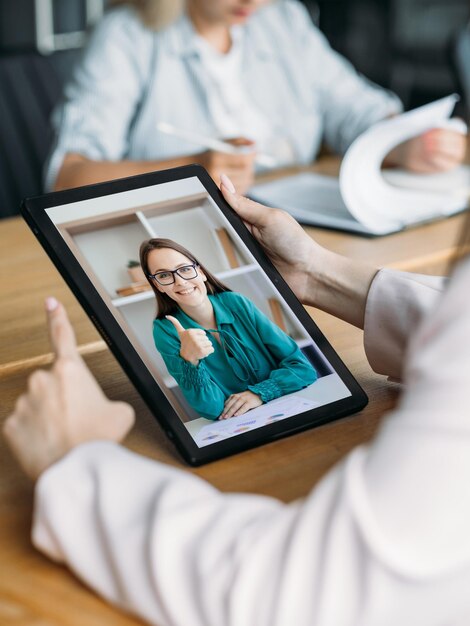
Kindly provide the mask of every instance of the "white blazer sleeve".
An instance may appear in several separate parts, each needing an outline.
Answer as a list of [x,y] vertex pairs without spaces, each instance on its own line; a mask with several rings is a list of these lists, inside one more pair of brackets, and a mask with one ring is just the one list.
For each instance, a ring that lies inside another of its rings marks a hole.
[[323,479],[305,500],[286,505],[262,496],[224,495],[196,477],[135,455],[114,444],[98,441],[80,446],[44,473],[37,484],[33,536],[34,545],[54,559],[67,564],[85,582],[109,600],[155,624],[189,626],[312,626],[394,626],[398,624],[435,626],[469,624],[470,546],[467,535],[470,524],[470,424],[467,393],[470,386],[470,301],[468,297],[470,263],[454,277],[444,297],[413,338],[405,371],[408,383],[401,405],[387,420],[372,445],[355,450]]
[[331,48],[326,38],[320,30],[314,26],[304,6],[298,2],[284,2],[279,4],[284,9],[286,25],[294,34],[302,56],[298,58],[302,65],[307,83],[311,85],[317,101],[317,105],[322,112],[325,140],[335,151],[345,152],[352,142],[373,124],[395,114],[401,113],[402,105],[398,97],[391,92],[379,87],[359,74],[351,63]]
[[447,282],[446,278],[383,269],[378,272],[371,285],[368,296],[366,307],[364,329],[364,344],[368,361],[376,373],[387,375],[396,380],[401,380],[405,353],[408,342],[425,315],[429,314],[436,305]]
[[53,148],[45,167],[45,188],[52,191],[65,155],[69,153],[78,153],[92,160],[119,160],[125,157],[128,150],[129,129],[148,80],[152,52],[153,36],[144,26],[134,10],[124,7],[109,11],[96,26],[80,61],[74,71],[72,79],[66,84],[63,100],[54,111],[52,120],[56,136]]

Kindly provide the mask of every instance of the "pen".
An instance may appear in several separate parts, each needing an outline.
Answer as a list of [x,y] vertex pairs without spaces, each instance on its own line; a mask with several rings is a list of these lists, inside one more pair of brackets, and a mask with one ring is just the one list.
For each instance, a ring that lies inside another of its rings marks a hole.
[[[164,122],[157,122],[157,129],[162,132],[182,139],[218,152],[230,154],[240,154],[248,148],[250,152],[252,148],[242,146],[240,147],[232,145],[224,141],[202,135],[191,131],[179,129],[171,124]],[[260,165],[267,167],[275,167],[277,163],[276,159],[268,155],[262,154],[256,154],[256,162]]]

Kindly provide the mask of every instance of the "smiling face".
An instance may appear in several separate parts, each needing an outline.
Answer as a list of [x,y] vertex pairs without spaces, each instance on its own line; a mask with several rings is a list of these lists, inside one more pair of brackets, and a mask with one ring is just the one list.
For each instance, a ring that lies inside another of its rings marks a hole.
[[[184,278],[177,274],[174,274],[174,283],[167,285],[161,285],[154,279],[154,285],[161,293],[166,295],[174,301],[178,306],[184,310],[203,305],[208,296],[206,285],[207,277],[199,266],[197,266],[197,277],[188,279]],[[184,266],[191,265],[193,261],[181,253],[171,248],[161,248],[152,250],[148,256],[148,267],[151,274],[166,271],[173,271]]]

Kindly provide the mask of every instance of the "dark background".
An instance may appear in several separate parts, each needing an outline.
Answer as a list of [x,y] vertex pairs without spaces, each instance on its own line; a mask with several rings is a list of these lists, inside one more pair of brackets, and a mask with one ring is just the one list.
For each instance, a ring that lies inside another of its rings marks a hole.
[[[332,46],[352,61],[358,70],[374,81],[395,91],[408,109],[446,94],[457,88],[449,57],[449,48],[455,35],[470,19],[470,0],[303,0],[314,20],[328,38]],[[35,49],[35,4],[41,4],[31,0],[0,0],[0,57],[15,52]],[[88,0],[48,0],[53,8],[55,28],[59,34],[86,30],[85,9]],[[106,4],[106,0],[95,0],[96,7]],[[64,45],[75,47],[76,43],[72,40]]]
[[[470,0],[319,0],[315,3],[319,8],[319,25],[334,48],[351,60],[359,71],[378,83],[391,89],[400,96],[407,109],[423,104],[458,89],[451,58],[452,46],[455,36],[468,22],[470,15]],[[307,5],[313,5],[306,0]]]
[[[303,0],[315,22],[326,35],[332,46],[350,60],[360,72],[372,80],[398,94],[407,110],[454,92],[463,96],[456,112],[468,120],[470,113],[470,0]],[[41,193],[41,167],[49,150],[51,135],[48,122],[51,109],[60,96],[63,82],[67,79],[86,39],[87,22],[89,27],[102,11],[105,0],[0,0],[0,216],[16,214],[23,196]],[[464,60],[467,65],[468,83],[462,82],[455,63],[454,43],[465,28],[468,32],[468,55],[465,47]],[[47,22],[48,8],[55,36],[38,38],[38,26]],[[468,90],[465,101],[465,83]]]

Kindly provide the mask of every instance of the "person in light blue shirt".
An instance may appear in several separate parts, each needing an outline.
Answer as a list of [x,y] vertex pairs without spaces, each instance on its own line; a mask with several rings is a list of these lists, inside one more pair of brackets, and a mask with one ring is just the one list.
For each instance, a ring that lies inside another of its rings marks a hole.
[[[313,24],[304,7],[295,0],[188,0],[184,3],[174,0],[112,0],[110,9],[94,30],[84,55],[64,93],[64,100],[52,116],[56,139],[46,167],[46,186],[48,190],[70,187],[196,162],[204,166],[217,182],[222,171],[229,175],[241,193],[253,183],[256,151],[270,156],[277,165],[306,164],[314,160],[323,140],[335,151],[343,153],[355,138],[376,122],[400,112],[401,104],[396,97],[358,75],[352,65],[330,48],[325,38]],[[388,163],[401,165],[419,171],[447,170],[464,158],[465,139],[457,133],[441,129],[406,143],[389,156]],[[162,131],[162,122],[182,131],[225,140],[246,147],[243,153],[227,155]],[[173,14],[162,22],[165,7]]]
[[293,340],[243,295],[231,291],[197,261],[188,250],[170,239],[153,238],[143,243],[140,250],[141,265],[155,293],[157,301],[157,315],[153,325],[153,334],[156,348],[161,354],[169,372],[176,380],[190,406],[202,416],[212,420],[229,418],[241,414],[266,402],[306,387],[317,380],[317,372]]

